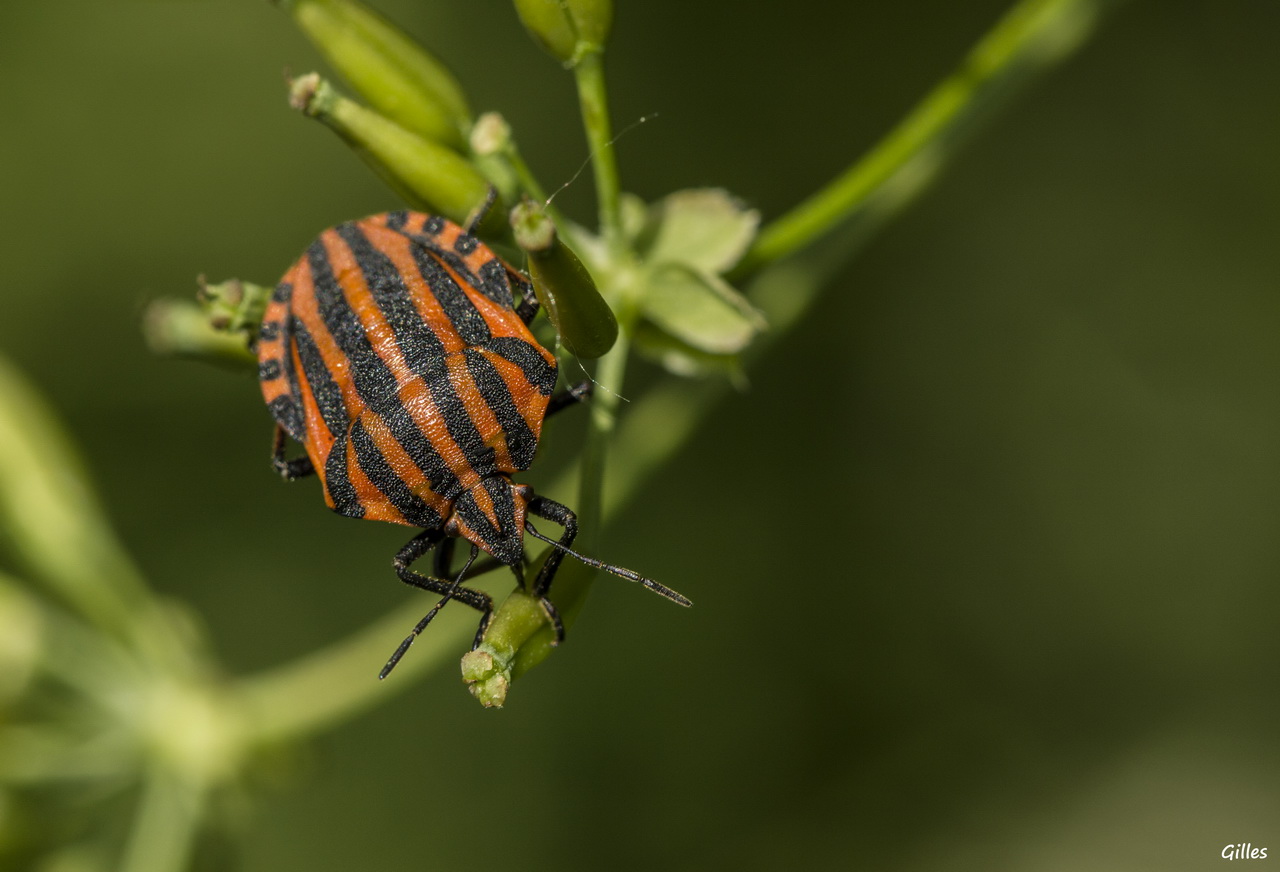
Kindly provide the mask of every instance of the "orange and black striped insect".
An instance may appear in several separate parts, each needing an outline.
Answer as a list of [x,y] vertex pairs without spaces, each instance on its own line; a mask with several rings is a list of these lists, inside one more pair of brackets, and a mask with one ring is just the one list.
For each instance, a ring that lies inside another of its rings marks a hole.
[[[390,658],[380,675],[384,678],[443,606],[455,598],[482,613],[474,645],[480,643],[494,606],[488,594],[463,585],[481,549],[513,570],[523,585],[524,531],[554,547],[532,584],[560,640],[565,628],[548,594],[564,554],[637,583],[681,604],[691,604],[677,592],[636,573],[571,551],[578,525],[573,511],[510,478],[531,465],[545,417],[585,397],[585,385],[555,395],[557,359],[539,344],[527,327],[539,307],[529,282],[471,234],[441,217],[403,211],[376,215],[325,230],[283,277],[266,308],[257,347],[262,392],[276,424],[272,465],[287,480],[318,473],[328,506],[339,514],[423,528],[394,558],[394,570],[404,583],[442,596]],[[470,554],[461,570],[449,581],[452,544],[458,537],[470,543]],[[528,517],[544,518],[564,528],[558,541],[539,533]],[[416,573],[409,566],[436,548],[436,575]],[[302,444],[307,456],[286,460],[285,435]]]

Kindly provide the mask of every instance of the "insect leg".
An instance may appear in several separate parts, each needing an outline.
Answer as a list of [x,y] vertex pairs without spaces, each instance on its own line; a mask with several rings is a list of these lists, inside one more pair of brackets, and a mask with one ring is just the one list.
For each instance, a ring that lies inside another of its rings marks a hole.
[[508,268],[508,279],[513,288],[518,293],[520,298],[515,309],[516,313],[527,327],[536,315],[540,305],[530,281],[525,277]]
[[294,459],[285,459],[285,432],[282,426],[276,424],[273,441],[272,466],[279,475],[286,480],[293,480],[311,475],[315,472],[313,465],[309,458],[305,456]]
[[477,552],[473,545],[470,559],[452,582],[444,579],[415,572],[410,569],[410,565],[440,543],[444,536],[439,530],[425,530],[407,543],[396,555],[393,562],[397,576],[406,584],[426,591],[443,595],[443,599],[423,618],[392,656],[380,675],[380,679],[386,677],[438,611],[451,599],[455,599],[481,612],[482,616],[473,643],[473,648],[478,646],[487,627],[493,608],[492,598],[487,594],[461,585],[462,580],[466,577]]
[[551,397],[544,417],[548,417],[566,408],[587,400],[593,392],[593,383],[588,380],[567,388]]
[[487,192],[485,201],[481,204],[469,218],[463,230],[469,235],[474,235],[479,226],[483,221],[495,204],[497,200],[498,191],[494,185],[490,184]]
[[[452,537],[446,537],[435,551],[434,566],[433,571],[435,576],[443,578],[453,575],[452,564],[454,545],[458,540]],[[475,578],[506,566],[492,556],[486,555],[474,563],[468,577]]]

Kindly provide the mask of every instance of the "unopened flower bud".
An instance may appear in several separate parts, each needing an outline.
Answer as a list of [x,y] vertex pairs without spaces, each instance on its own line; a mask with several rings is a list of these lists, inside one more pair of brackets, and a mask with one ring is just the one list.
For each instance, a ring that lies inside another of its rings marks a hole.
[[602,50],[610,29],[612,14],[612,0],[514,0],[517,12],[526,29],[543,48],[567,65],[572,65],[586,52]]
[[529,270],[535,292],[565,347],[578,358],[596,359],[610,350],[617,339],[618,327],[615,317],[598,290],[589,272],[570,248],[559,239],[552,221],[541,209],[530,203],[522,203],[512,210],[511,220],[517,243],[527,254]]
[[422,138],[379,113],[342,96],[326,81],[313,72],[291,82],[290,102],[293,107],[323,122],[347,142],[367,164],[414,207],[462,223],[488,198],[489,184],[461,155],[437,142]]
[[461,86],[445,66],[402,30],[357,0],[276,0],[291,16],[332,65],[366,101],[386,117],[418,135],[458,150],[464,150],[471,117]]

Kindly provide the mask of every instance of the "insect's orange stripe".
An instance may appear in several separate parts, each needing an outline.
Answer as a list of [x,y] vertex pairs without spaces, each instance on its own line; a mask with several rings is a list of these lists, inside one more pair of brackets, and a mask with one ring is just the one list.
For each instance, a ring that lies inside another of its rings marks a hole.
[[420,273],[412,251],[413,242],[405,234],[389,230],[384,226],[373,224],[362,227],[371,243],[390,260],[401,277],[418,314],[422,321],[440,341],[446,353],[464,350],[467,346],[453,325],[451,320]]
[[[340,390],[348,417],[358,413],[363,404],[348,373],[350,366],[348,359],[333,337],[319,312],[315,291],[314,280],[308,263],[304,258],[298,264],[291,306],[294,314],[310,334],[331,377]],[[323,418],[318,417],[313,421],[319,429],[324,427]],[[308,418],[308,429],[311,429],[312,419]],[[300,381],[305,381],[305,377],[300,376]],[[303,373],[301,367],[296,372]]]
[[[370,481],[358,462],[357,452],[349,445],[346,455],[348,479],[357,496],[358,501],[364,510],[364,518],[413,526],[404,516],[386,497],[377,486]],[[377,416],[367,415],[365,420]]]
[[530,383],[522,369],[498,354],[487,351],[480,352],[491,362],[507,386],[516,409],[524,419],[535,437],[539,436],[549,400],[534,384]]
[[499,469],[511,469],[511,460],[505,432],[476,383],[468,367],[465,356],[459,354],[446,357],[446,365],[449,377],[467,412],[485,444],[493,448],[495,453],[495,461]]
[[432,446],[464,488],[470,488],[478,479],[462,449],[449,433],[443,415],[412,369],[404,359],[391,327],[386,321],[364,279],[363,273],[353,254],[338,234],[331,229],[320,236],[337,281],[348,305],[359,320],[372,348],[387,367],[399,387],[398,396]]
[[[307,439],[303,446],[312,462],[318,476],[323,484],[325,480],[325,464],[334,442],[322,417],[310,383],[304,376],[298,379]],[[296,344],[292,344],[290,351],[296,372],[302,373],[302,364]],[[326,501],[333,507],[326,487]]]

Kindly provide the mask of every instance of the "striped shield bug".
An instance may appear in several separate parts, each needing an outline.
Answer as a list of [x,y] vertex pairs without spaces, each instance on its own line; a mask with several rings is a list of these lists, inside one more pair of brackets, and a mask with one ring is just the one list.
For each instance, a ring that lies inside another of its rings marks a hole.
[[[578,554],[571,547],[578,530],[573,511],[511,478],[532,464],[545,417],[587,396],[586,385],[553,394],[558,370],[555,356],[537,342],[528,326],[539,306],[529,282],[468,231],[441,217],[402,211],[376,215],[323,231],[277,285],[264,315],[257,346],[261,389],[276,424],[272,462],[285,480],[318,474],[328,506],[338,514],[422,528],[394,557],[394,571],[404,583],[442,596],[389,659],[380,676],[385,678],[442,606],[455,599],[482,613],[473,648],[479,645],[494,607],[489,594],[463,585],[481,550],[512,569],[523,586],[525,531],[553,547],[531,585],[561,641],[565,626],[548,595],[564,555],[637,583],[685,606],[691,603],[682,595],[635,572]],[[469,542],[470,555],[456,576],[449,569],[453,541]],[[558,540],[536,531],[529,517],[547,519],[564,529]],[[435,574],[415,572],[410,565],[435,549]],[[286,436],[302,444],[306,456],[286,459]]]

